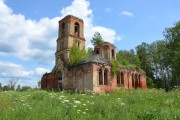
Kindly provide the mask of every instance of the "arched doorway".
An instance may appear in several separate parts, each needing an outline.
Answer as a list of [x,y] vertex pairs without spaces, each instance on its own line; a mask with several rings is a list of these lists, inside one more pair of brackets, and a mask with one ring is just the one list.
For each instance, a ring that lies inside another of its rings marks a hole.
[[60,71],[59,70],[58,75],[57,88],[58,89],[62,90],[62,72]]

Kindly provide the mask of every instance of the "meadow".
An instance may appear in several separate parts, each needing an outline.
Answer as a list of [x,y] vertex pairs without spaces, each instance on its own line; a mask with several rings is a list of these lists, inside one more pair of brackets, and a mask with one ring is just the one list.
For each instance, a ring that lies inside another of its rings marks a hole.
[[110,93],[98,94],[93,93],[89,92],[85,93],[74,93],[66,91],[59,92],[38,90],[30,90],[22,92],[10,91],[0,92],[0,120],[176,120],[180,120],[180,90],[174,90],[170,92],[165,92],[164,90],[148,89],[144,90],[138,89],[136,90],[118,90]]

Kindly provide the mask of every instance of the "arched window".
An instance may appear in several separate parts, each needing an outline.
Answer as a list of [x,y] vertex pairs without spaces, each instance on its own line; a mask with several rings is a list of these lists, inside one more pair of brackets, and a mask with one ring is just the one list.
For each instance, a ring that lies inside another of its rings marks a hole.
[[74,35],[77,37],[81,36],[80,35],[80,28],[79,23],[76,22],[74,26]]
[[78,42],[78,48],[80,48],[80,42]]
[[121,71],[121,85],[124,85],[124,75]]
[[135,74],[135,88],[139,87],[138,86],[138,76],[139,75]]
[[102,85],[103,85],[102,73],[102,69],[99,69],[99,84]]
[[62,37],[65,33],[65,23],[62,23],[61,27],[62,33],[61,31]]
[[117,77],[117,86],[120,86],[120,74],[118,72]]
[[115,56],[114,49],[111,50],[112,56],[112,58],[115,59]]
[[135,87],[134,80],[134,74],[132,74],[132,87]]
[[141,75],[138,76],[139,83],[139,87],[141,87]]
[[104,85],[108,85],[108,70],[106,68],[104,71]]

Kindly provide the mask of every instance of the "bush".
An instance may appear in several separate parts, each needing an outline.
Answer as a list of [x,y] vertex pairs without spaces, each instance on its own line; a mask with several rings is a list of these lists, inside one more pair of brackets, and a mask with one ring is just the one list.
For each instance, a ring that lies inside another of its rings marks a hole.
[[112,66],[111,71],[111,72],[113,75],[115,74],[119,74],[118,73],[120,69],[120,65],[118,61],[114,59],[111,61]]
[[152,79],[148,77],[147,76],[146,80],[148,88],[155,88],[155,84],[154,84]]

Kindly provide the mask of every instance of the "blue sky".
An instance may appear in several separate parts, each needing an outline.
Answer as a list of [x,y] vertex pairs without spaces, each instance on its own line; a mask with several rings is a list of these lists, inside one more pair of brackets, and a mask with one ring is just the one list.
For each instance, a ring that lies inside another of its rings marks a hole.
[[121,49],[126,50],[134,49],[135,47],[143,42],[151,43],[154,41],[163,39],[163,32],[165,28],[173,26],[174,23],[180,20],[180,0],[107,0],[38,0],[0,0],[0,71],[0,81],[3,85],[7,84],[9,79],[13,77],[18,80],[18,84],[24,85],[28,85],[33,87],[37,86],[37,82],[41,77],[43,73],[51,71],[54,65],[54,55],[56,48],[56,43],[58,28],[58,21],[66,15],[71,14],[83,19],[85,24],[85,31],[86,47],[91,47],[90,39],[96,31],[100,32],[104,40],[112,43],[116,45],[117,51]]

